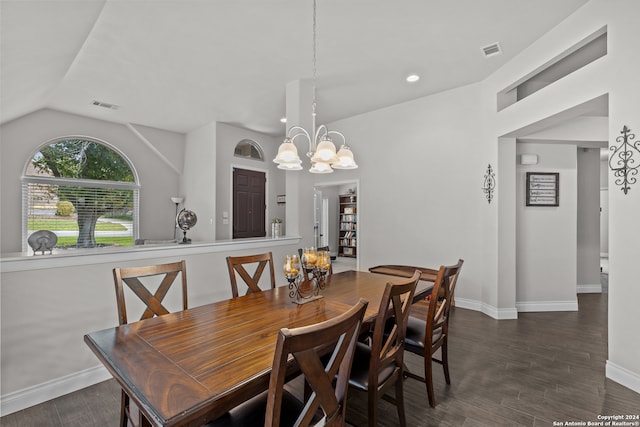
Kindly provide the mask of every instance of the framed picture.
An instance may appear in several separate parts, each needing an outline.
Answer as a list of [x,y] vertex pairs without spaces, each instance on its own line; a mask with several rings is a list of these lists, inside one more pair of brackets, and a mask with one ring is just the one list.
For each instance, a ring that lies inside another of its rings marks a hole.
[[344,209],[344,213],[347,214],[353,214],[353,208],[349,207],[345,207]]
[[526,206],[559,206],[559,173],[537,172],[526,172]]
[[282,204],[286,203],[286,195],[277,195],[276,198],[276,200],[278,204]]

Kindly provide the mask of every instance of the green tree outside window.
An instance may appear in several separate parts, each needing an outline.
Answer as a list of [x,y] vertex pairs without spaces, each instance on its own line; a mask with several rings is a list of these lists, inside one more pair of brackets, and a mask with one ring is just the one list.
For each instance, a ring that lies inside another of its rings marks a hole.
[[[122,156],[107,146],[93,141],[81,139],[66,139],[49,145],[41,149],[34,157],[32,161],[35,168],[40,173],[58,178],[134,183],[134,175],[129,165]],[[105,214],[119,211],[126,212],[133,208],[133,192],[129,190],[106,188],[95,189],[84,186],[61,186],[51,186],[60,201],[67,201],[73,204],[77,217],[78,230],[77,247],[88,248],[96,246],[95,234],[96,224],[99,217]]]

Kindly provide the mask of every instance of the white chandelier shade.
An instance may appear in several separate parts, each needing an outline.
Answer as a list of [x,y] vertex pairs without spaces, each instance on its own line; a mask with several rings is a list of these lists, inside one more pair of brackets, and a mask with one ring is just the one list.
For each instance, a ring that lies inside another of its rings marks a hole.
[[330,138],[326,134],[317,146],[315,152],[311,158],[311,163],[320,162],[331,164],[335,163],[338,160],[335,146]]
[[291,170],[302,170],[301,162],[302,162],[298,155],[297,149],[294,143],[290,138],[286,138],[284,142],[279,147],[277,156],[273,161],[278,164],[278,169]]
[[335,169],[355,169],[358,167],[355,162],[353,153],[348,146],[344,145],[343,144],[337,154],[338,161],[331,166]]
[[312,167],[309,170],[309,172],[319,174],[333,173],[333,170],[330,164],[325,162],[314,162],[316,163],[312,163]]

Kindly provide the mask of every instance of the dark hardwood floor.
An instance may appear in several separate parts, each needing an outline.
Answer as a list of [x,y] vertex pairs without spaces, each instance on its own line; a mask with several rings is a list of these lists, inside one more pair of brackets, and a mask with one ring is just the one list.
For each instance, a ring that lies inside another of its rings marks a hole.
[[[607,293],[599,294],[579,294],[579,312],[520,313],[518,320],[495,320],[478,312],[455,308],[451,320],[450,355],[451,385],[446,387],[441,367],[435,366],[436,409],[429,408],[424,384],[408,378],[404,383],[408,426],[552,426],[553,422],[578,421],[598,421],[597,415],[640,414],[640,395],[606,378],[604,374],[607,355]],[[118,426],[120,390],[113,379],[16,413],[0,418],[2,427],[61,426]],[[348,421],[355,426],[366,426],[366,395],[351,391],[348,406]],[[386,401],[380,400],[380,426],[398,426],[396,408]],[[422,372],[422,362],[417,356],[407,353],[405,359],[410,369]]]

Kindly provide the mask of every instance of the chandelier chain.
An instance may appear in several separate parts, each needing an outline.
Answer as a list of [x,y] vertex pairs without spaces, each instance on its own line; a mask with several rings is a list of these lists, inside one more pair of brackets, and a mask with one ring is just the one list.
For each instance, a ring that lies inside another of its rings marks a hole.
[[316,0],[314,0],[313,3],[313,59],[312,82],[312,113],[314,121],[313,128],[314,126],[313,132],[315,132],[316,101],[316,89],[317,67],[317,51],[316,53],[317,45],[316,39],[317,35],[317,9]]

